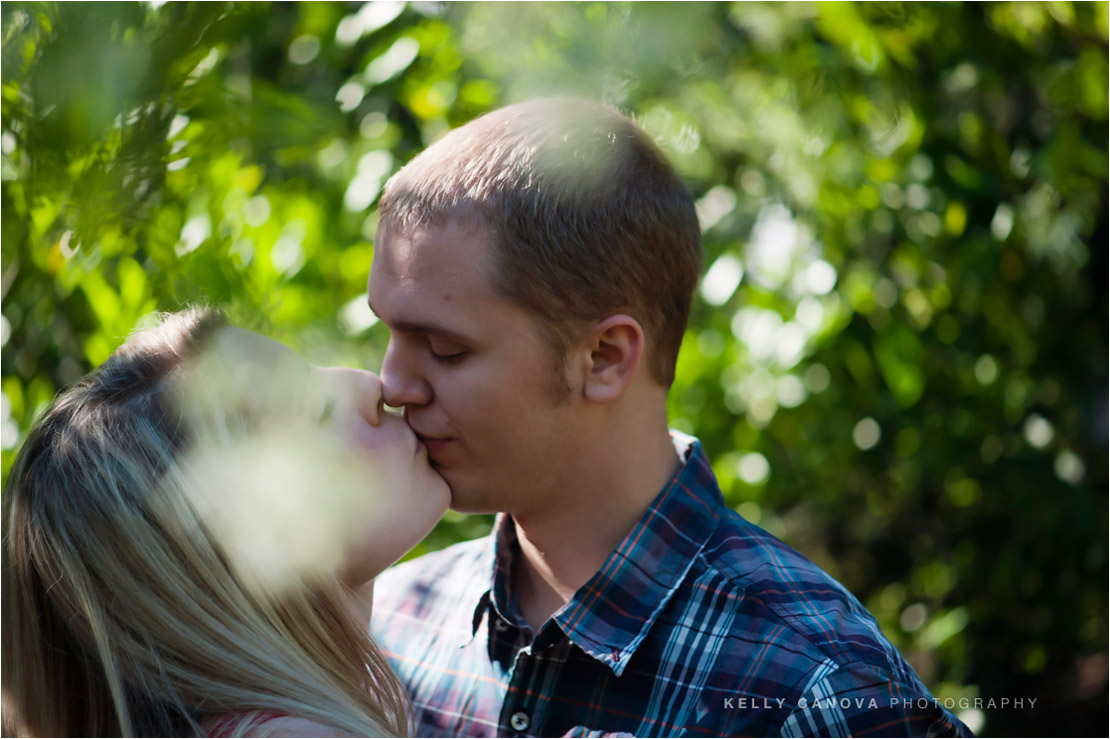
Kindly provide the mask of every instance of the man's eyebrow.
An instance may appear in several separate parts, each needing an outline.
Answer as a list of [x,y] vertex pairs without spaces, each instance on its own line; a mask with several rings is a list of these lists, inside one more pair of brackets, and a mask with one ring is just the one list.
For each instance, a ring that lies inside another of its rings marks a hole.
[[[406,333],[421,333],[435,336],[458,342],[466,342],[471,341],[470,337],[432,321],[417,321],[402,320],[387,324],[391,331],[398,331]],[[372,313],[381,320],[381,316],[367,298],[367,303]]]

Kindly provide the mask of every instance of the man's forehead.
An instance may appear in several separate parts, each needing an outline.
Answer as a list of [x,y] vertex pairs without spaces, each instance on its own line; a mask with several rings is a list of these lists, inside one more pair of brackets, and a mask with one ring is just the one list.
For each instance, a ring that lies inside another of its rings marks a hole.
[[491,256],[492,240],[489,229],[483,224],[451,220],[441,225],[434,224],[409,227],[390,226],[380,229],[375,247],[371,276],[372,281],[376,271],[395,280],[425,280],[441,278],[455,279],[466,278],[468,283],[474,286],[489,286],[488,278]]
[[495,266],[489,251],[493,246],[489,229],[482,224],[456,223],[379,231],[379,238],[368,286],[368,302],[372,311],[393,331],[428,333],[465,342],[484,341],[490,337],[511,334],[524,323],[531,326],[537,318],[531,312],[503,296],[496,288],[492,276]]
[[436,224],[407,227],[389,226],[379,231],[368,287],[368,298],[372,310],[388,323],[399,317],[392,314],[432,313],[442,315],[443,310],[467,313],[475,306],[501,301],[493,285],[490,249],[492,245],[489,229],[482,224],[452,220],[440,225]]

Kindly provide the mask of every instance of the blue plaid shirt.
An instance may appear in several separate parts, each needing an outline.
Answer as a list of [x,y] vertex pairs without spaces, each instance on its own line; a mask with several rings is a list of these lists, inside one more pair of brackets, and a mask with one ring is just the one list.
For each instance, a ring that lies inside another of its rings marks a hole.
[[490,537],[460,544],[398,566],[383,574],[376,583],[372,630],[413,699],[416,736],[924,736],[971,735],[967,728],[936,701],[857,599],[805,557],[726,507],[707,459],[697,440],[672,432],[684,452],[684,464],[597,573],[535,634],[521,617],[512,591],[511,564],[518,547],[511,519],[500,516]]

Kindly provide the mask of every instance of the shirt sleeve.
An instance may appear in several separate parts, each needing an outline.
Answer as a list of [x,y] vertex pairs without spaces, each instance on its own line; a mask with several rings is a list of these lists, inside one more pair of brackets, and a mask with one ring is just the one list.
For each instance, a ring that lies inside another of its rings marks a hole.
[[968,728],[919,685],[908,685],[903,681],[891,677],[886,671],[866,663],[853,663],[839,667],[808,686],[783,724],[780,733],[781,737],[934,737],[973,736]]

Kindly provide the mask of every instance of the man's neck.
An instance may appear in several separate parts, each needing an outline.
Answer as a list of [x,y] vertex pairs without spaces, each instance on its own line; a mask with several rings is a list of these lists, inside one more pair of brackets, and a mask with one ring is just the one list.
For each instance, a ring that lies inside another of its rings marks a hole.
[[515,559],[513,578],[521,614],[535,631],[572,597],[602,566],[607,558],[636,524],[652,501],[671,479],[680,460],[665,427],[642,443],[624,445],[623,453],[610,458],[604,474],[599,472],[575,495],[568,495],[562,504],[548,510],[513,515],[521,555]]

